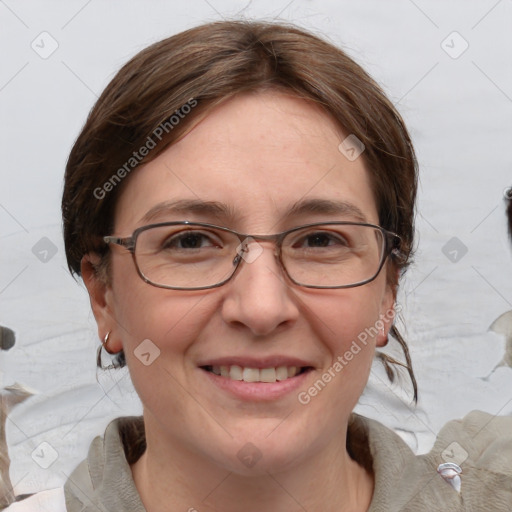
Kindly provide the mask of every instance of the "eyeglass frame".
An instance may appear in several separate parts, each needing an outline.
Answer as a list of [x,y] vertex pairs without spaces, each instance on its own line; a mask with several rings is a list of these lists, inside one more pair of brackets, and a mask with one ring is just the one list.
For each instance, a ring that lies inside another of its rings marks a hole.
[[[237,252],[233,260],[234,269],[230,276],[218,283],[206,286],[187,288],[154,283],[145,276],[141,270],[137,261],[135,253],[137,239],[140,233],[153,228],[176,225],[193,226],[216,229],[236,235],[242,245],[248,239],[254,240],[273,241],[275,245],[275,254],[282,270],[291,282],[300,287],[318,289],[343,289],[356,287],[364,285],[376,279],[390,254],[401,256],[400,245],[402,240],[399,235],[375,224],[359,222],[345,221],[316,222],[295,227],[279,233],[266,235],[253,235],[241,233],[229,228],[208,223],[188,221],[170,221],[145,225],[134,230],[130,237],[103,236],[103,240],[107,245],[114,244],[124,247],[131,253],[137,272],[143,281],[158,288],[188,291],[194,291],[212,289],[222,286],[231,280],[237,272],[243,259],[241,251]],[[384,242],[380,263],[377,271],[372,277],[363,281],[347,285],[308,285],[295,281],[289,274],[287,269],[282,260],[282,241],[291,233],[306,228],[326,225],[354,225],[374,228],[382,233]]]

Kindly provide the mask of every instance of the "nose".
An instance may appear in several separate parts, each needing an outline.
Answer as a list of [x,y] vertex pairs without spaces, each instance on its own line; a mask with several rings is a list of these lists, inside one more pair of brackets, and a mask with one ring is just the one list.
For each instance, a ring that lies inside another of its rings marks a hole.
[[241,254],[242,260],[235,276],[225,285],[226,291],[221,310],[224,320],[229,324],[247,328],[256,336],[264,336],[270,334],[277,329],[287,325],[291,325],[297,320],[299,313],[293,289],[290,288],[289,282],[275,255],[273,243],[258,243],[252,240]]

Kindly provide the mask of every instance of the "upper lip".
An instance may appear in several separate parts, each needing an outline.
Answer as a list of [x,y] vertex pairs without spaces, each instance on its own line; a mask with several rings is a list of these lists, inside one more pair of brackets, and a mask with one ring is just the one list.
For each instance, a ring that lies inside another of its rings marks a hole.
[[207,366],[230,366],[237,365],[241,367],[259,369],[285,366],[286,367],[314,367],[311,363],[298,358],[279,355],[274,356],[260,357],[230,356],[207,359],[199,363],[198,366],[202,367]]

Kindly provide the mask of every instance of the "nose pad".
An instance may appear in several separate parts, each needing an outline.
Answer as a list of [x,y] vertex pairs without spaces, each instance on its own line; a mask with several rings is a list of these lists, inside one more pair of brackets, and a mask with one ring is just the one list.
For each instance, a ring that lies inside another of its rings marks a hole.
[[[236,254],[232,260],[232,264],[234,268],[233,272],[238,272],[243,259],[245,263],[251,264],[257,260],[264,252],[264,246],[257,242],[255,238],[248,236],[236,247]],[[286,270],[283,265],[280,256],[280,251],[277,243],[273,242],[274,246],[273,251],[277,268],[277,272],[287,275]]]
[[[248,236],[236,247],[236,254],[232,261],[232,264],[237,270],[240,265],[242,260],[246,263],[250,264],[254,262],[263,254],[264,250],[263,246],[257,242],[255,238]],[[286,274],[286,272],[281,261],[280,254],[280,250],[277,243],[274,242],[273,252],[278,269]]]
[[242,258],[246,263],[253,263],[263,252],[263,248],[255,239],[251,237],[247,237],[239,244],[236,250],[237,254],[233,262],[234,264],[238,264]]

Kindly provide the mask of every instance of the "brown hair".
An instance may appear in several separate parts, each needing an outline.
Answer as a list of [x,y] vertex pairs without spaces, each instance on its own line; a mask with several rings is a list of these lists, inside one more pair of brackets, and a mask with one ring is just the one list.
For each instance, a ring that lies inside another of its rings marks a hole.
[[[345,134],[354,134],[365,146],[363,156],[369,172],[381,226],[401,236],[400,254],[391,255],[388,281],[396,292],[399,271],[405,271],[412,253],[414,230],[414,212],[417,184],[417,162],[409,135],[400,115],[373,79],[344,52],[327,42],[294,26],[278,23],[239,21],[222,21],[196,27],[152,45],[135,56],[118,72],[97,101],[71,151],[66,169],[62,206],[64,237],[68,265],[72,273],[80,274],[80,261],[87,252],[98,252],[108,263],[108,249],[100,238],[113,230],[115,204],[122,188],[122,181],[139,163],[148,163],[191,128],[193,121],[216,105],[237,94],[268,89],[280,89],[320,105],[338,124]],[[406,359],[405,365],[383,353],[378,353],[392,381],[395,375],[389,364],[398,364],[407,368],[413,384],[415,400],[417,388],[407,346],[394,325],[391,332],[401,345]],[[140,160],[133,151],[148,146],[166,126],[164,137]]]

